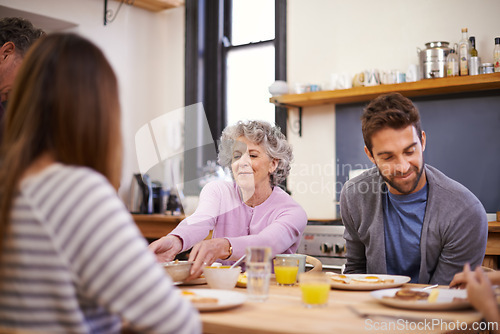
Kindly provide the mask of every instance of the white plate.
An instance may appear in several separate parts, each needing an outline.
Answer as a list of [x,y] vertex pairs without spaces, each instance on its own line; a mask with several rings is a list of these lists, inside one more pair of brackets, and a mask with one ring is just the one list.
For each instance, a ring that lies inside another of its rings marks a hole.
[[245,294],[238,292],[229,290],[215,289],[195,289],[191,290],[185,290],[192,292],[196,295],[202,297],[209,297],[218,299],[218,303],[192,303],[199,311],[213,311],[229,309],[243,304],[246,301],[247,297]]
[[174,285],[186,286],[195,285],[200,285],[207,284],[206,278],[204,277],[200,277],[190,281],[186,281],[174,282]]
[[[470,303],[466,300],[462,301],[453,301],[454,297],[466,299],[467,297],[467,291],[458,289],[438,289],[439,293],[436,302],[430,303],[426,300],[417,300],[413,301],[396,299],[397,298],[386,298],[389,297],[393,297],[399,289],[388,289],[375,291],[370,293],[377,301],[385,305],[399,308],[421,310],[452,310],[468,308],[470,307]],[[412,290],[420,291],[423,289],[413,289]],[[430,292],[430,290],[426,292]]]
[[[372,290],[385,289],[399,287],[404,284],[410,281],[412,279],[407,276],[394,275],[376,274],[347,274],[343,276],[345,276],[350,283],[343,283],[339,282],[331,281],[331,286],[332,288],[348,290]],[[366,277],[376,277],[383,280],[389,279],[395,281],[390,283],[373,283]],[[330,275],[336,275],[333,273],[326,273]],[[363,282],[364,279],[367,282]]]

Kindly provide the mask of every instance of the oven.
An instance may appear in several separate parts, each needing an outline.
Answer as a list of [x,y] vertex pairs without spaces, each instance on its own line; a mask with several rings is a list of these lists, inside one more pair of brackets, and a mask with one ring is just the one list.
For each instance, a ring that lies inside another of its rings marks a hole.
[[305,254],[319,259],[323,265],[323,271],[330,271],[338,273],[342,273],[346,262],[345,251],[346,253],[345,241],[343,237],[344,227],[340,219],[336,220],[310,220],[307,225],[303,233],[302,238],[297,253]]

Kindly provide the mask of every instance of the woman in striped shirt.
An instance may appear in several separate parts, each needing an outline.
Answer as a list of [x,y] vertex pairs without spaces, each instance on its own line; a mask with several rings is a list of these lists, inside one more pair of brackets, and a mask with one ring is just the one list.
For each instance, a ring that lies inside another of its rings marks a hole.
[[173,285],[156,261],[128,212],[116,194],[121,172],[121,134],[117,79],[102,52],[91,42],[74,34],[53,34],[39,40],[27,55],[17,77],[6,114],[3,144],[0,154],[0,320],[0,328],[32,330],[53,333],[119,333],[125,321],[133,330],[143,333],[198,333],[201,329],[198,313]]

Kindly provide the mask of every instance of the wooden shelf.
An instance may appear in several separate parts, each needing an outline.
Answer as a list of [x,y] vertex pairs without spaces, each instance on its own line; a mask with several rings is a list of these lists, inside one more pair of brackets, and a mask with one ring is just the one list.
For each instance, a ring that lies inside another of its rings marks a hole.
[[398,92],[408,97],[439,95],[464,92],[481,91],[500,89],[500,73],[493,73],[491,74],[483,74],[474,76],[454,77],[431,79],[427,79],[414,82],[386,85],[381,85],[366,87],[358,87],[340,90],[311,92],[300,94],[289,94],[271,97],[270,102],[280,106],[303,107],[327,104],[340,104],[369,101],[382,94],[393,92]]
[[[156,12],[164,10],[178,7],[184,5],[184,0],[133,0],[132,5],[137,7]],[[114,0],[120,2],[123,0]],[[126,3],[130,3],[128,2],[126,1]]]

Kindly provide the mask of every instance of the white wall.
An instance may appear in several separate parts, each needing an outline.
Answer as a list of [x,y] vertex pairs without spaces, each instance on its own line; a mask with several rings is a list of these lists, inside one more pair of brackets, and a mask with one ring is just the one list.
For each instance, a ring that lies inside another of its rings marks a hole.
[[[459,41],[461,27],[469,27],[469,35],[476,36],[478,52],[484,61],[492,61],[493,38],[500,35],[500,1],[494,0],[394,0],[288,0],[288,83],[300,82],[324,84],[329,81],[331,73],[347,72],[353,74],[372,68],[406,70],[409,64],[418,62],[416,47],[424,48],[426,42],[444,40],[453,43]],[[125,5],[121,9],[115,21],[107,26],[103,25],[104,0],[2,0],[2,5],[77,23],[75,31],[89,38],[102,48],[115,69],[120,81],[125,149],[124,173],[120,193],[126,200],[131,174],[138,171],[135,149],[134,135],[140,127],[159,116],[184,106],[184,7],[164,11],[156,13]],[[300,138],[295,134],[296,130],[289,125],[289,139],[294,147],[295,161],[289,181],[294,198],[304,206],[310,218],[323,219],[335,218],[335,162],[334,105],[304,108],[303,134]],[[291,111],[289,124],[296,122],[296,111]],[[119,2],[109,0],[109,8],[117,9]]]
[[[136,156],[134,137],[137,130],[151,120],[165,113],[184,106],[184,7],[157,12],[153,12],[127,5],[123,5],[114,21],[104,27],[103,22],[104,0],[3,0],[1,5],[75,23],[79,26],[71,30],[90,39],[101,48],[112,65],[119,79],[124,141],[124,162],[122,182],[120,194],[126,202],[132,173],[139,171]],[[119,2],[108,0],[108,7],[116,12]]]
[[[495,36],[500,36],[500,0],[481,0],[474,2],[467,0],[322,0],[288,0],[287,55],[288,81],[292,86],[294,82],[324,84],[329,82],[331,73],[345,72],[353,74],[369,69],[406,71],[408,64],[418,64],[417,47],[425,49],[425,43],[433,41],[448,41],[453,44],[460,40],[462,27],[467,27],[470,35],[476,36],[477,48],[483,62],[491,62]],[[295,115],[294,111],[290,112],[289,139],[294,147],[295,161],[289,181],[293,196],[302,204],[310,218],[334,218],[335,190],[324,188],[318,191],[313,187],[304,192],[303,182],[313,185],[322,182],[334,185],[336,181],[329,165],[335,164],[334,109],[332,105],[304,109],[303,134],[301,138],[290,131]],[[320,176],[313,167],[318,164],[328,166]]]

